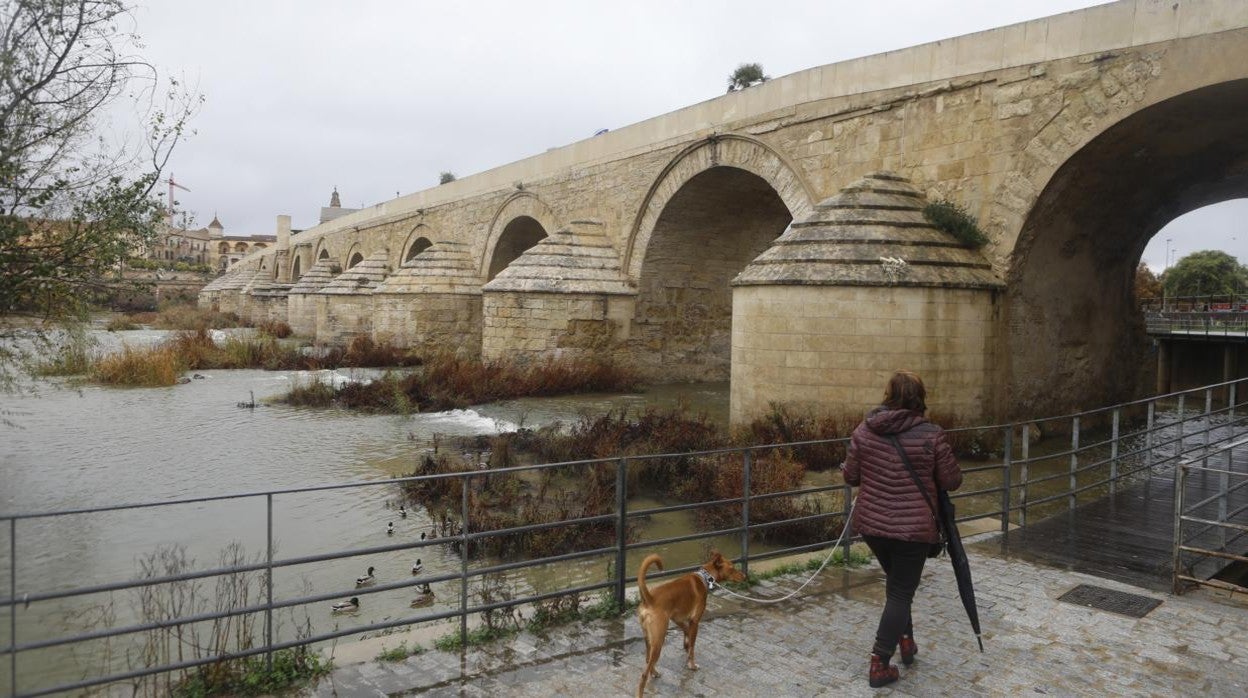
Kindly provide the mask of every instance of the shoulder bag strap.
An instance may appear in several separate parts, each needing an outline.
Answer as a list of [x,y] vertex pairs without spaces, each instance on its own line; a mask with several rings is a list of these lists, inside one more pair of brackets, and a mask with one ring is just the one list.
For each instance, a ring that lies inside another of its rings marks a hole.
[[933,519],[937,522],[939,531],[939,521],[935,507],[921,480],[918,476],[909,458],[904,449],[895,435],[890,434],[888,437],[894,446],[901,458],[903,463],[912,479],[915,483],[932,513]]

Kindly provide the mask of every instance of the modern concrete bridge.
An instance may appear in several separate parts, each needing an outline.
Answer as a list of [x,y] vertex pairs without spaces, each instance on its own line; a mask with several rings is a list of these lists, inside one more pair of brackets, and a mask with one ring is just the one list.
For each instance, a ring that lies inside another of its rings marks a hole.
[[[425,191],[410,194],[291,235],[288,217],[279,217],[278,242],[206,289],[200,302],[251,317],[285,319],[300,333],[328,343],[363,334],[494,357],[607,354],[630,360],[656,380],[732,379],[733,418],[749,417],[776,400],[856,413],[876,401],[888,371],[903,366],[919,370],[933,387],[932,409],[973,419],[1042,413],[1124,400],[1150,381],[1143,320],[1131,301],[1132,275],[1148,239],[1171,219],[1200,206],[1248,194],[1248,4],[1237,0],[1124,0],[1088,9],[806,70]],[[934,198],[955,201],[977,217],[991,242],[970,250],[927,224],[918,210]]]

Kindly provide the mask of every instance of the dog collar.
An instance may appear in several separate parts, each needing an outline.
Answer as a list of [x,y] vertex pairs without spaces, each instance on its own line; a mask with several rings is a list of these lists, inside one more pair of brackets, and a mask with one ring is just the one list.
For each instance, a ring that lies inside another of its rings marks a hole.
[[708,571],[703,568],[700,568],[696,570],[697,575],[702,579],[709,591],[714,589],[716,585],[714,578]]

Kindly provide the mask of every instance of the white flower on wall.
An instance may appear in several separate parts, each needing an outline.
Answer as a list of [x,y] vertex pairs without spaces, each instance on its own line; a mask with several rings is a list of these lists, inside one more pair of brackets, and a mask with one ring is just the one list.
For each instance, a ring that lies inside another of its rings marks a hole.
[[889,257],[881,256],[879,259],[886,277],[890,283],[898,283],[906,277],[909,271],[909,266],[905,260],[899,257]]

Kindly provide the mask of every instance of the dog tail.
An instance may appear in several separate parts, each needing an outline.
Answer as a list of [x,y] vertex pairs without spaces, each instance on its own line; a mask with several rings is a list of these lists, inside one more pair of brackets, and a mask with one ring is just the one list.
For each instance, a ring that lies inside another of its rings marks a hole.
[[657,566],[658,570],[663,570],[663,564],[661,558],[658,554],[650,554],[642,561],[638,575],[638,584],[640,596],[643,605],[652,605],[653,601],[652,597],[647,587],[645,578],[647,569],[652,565]]

